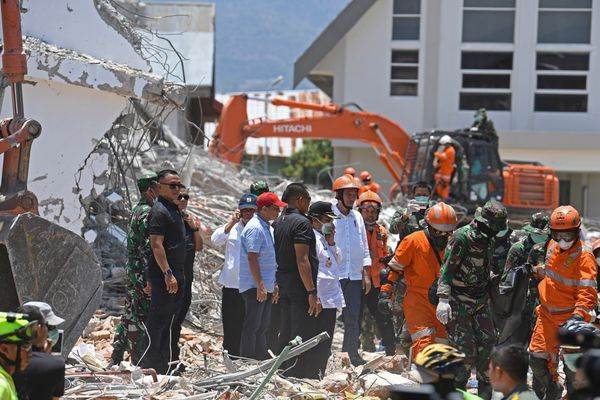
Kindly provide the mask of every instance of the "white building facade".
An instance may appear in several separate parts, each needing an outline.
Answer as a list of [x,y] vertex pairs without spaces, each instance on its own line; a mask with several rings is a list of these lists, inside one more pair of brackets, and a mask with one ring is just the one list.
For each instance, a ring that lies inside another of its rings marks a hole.
[[[486,108],[500,134],[500,151],[502,159],[537,161],[557,169],[561,183],[561,202],[571,202],[588,217],[600,217],[600,54],[597,47],[600,43],[600,0],[353,0],[348,5],[299,58],[295,65],[295,85],[306,77],[330,95],[335,103],[356,102],[367,110],[388,116],[410,132],[434,129],[453,129],[470,126],[476,109]],[[370,149],[358,143],[335,141],[335,165],[361,163],[360,168],[370,170],[385,186],[391,184],[391,178]]]

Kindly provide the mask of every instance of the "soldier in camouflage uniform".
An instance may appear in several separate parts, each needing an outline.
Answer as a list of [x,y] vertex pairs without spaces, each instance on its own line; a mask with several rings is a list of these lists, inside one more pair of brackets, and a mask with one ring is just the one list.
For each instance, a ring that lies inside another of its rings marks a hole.
[[479,385],[479,395],[485,399],[490,399],[492,392],[487,373],[488,361],[496,339],[489,303],[489,291],[492,255],[494,247],[493,240],[497,233],[506,229],[507,212],[505,206],[494,200],[490,200],[482,208],[477,210],[474,220],[469,224],[455,231],[448,245],[438,284],[437,294],[439,298],[436,315],[440,322],[446,326],[450,344],[466,354],[465,365],[466,369],[457,374],[457,387],[465,389],[470,373],[471,367],[475,366]]
[[[534,265],[537,265],[545,256],[545,247],[550,237],[550,233],[548,228],[549,216],[541,211],[532,215],[531,222],[522,229],[527,234],[520,240],[511,246],[507,258],[504,270],[501,271],[502,277],[500,286],[502,287],[504,292],[508,292],[515,284],[511,272],[520,267],[527,266],[531,269],[529,263],[535,259]],[[521,311],[522,318],[518,327],[505,327],[512,331],[509,337],[501,344],[515,344],[528,345],[535,322],[534,313],[535,308],[539,303],[537,289],[538,280],[532,276],[530,275],[526,300]],[[515,306],[521,306],[521,303]],[[516,310],[510,310],[512,313]],[[541,256],[540,260],[536,259]]]
[[157,175],[153,173],[140,178],[137,182],[141,197],[139,202],[133,209],[127,238],[128,262],[126,269],[128,280],[125,314],[117,327],[113,344],[113,351],[110,362],[114,365],[122,362],[125,349],[130,353],[132,363],[137,365],[147,346],[147,342],[145,330],[142,324],[145,320],[150,306],[150,298],[144,271],[146,264],[146,259],[150,250],[146,225],[147,217],[156,196],[155,187],[157,181]]
[[[389,233],[398,235],[398,244],[407,236],[413,233],[425,229],[424,220],[426,209],[437,202],[430,199],[432,193],[432,189],[430,185],[421,181],[412,186],[412,199],[408,201],[407,207],[399,207],[391,218],[389,226]],[[406,286],[401,279],[397,284],[396,294],[393,307],[394,323],[398,345],[407,356],[411,345],[410,335],[404,325],[404,316],[402,307]]]

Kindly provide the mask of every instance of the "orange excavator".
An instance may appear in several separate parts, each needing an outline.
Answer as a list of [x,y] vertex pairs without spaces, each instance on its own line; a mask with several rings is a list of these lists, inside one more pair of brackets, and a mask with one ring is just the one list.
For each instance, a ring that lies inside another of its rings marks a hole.
[[60,328],[64,330],[63,345],[63,356],[68,354],[99,304],[102,293],[101,269],[91,247],[81,236],[43,218],[38,215],[38,203],[36,195],[27,189],[29,162],[32,143],[41,133],[41,123],[25,117],[22,86],[27,70],[27,62],[23,47],[20,12],[20,0],[2,0],[1,7],[3,39],[2,71],[10,83],[12,99],[12,117],[0,120],[0,152],[3,156],[0,190],[0,311],[15,311],[18,306],[28,301],[43,301],[49,303],[57,314],[66,320]]
[[411,135],[395,122],[383,116],[366,111],[355,104],[344,105],[307,103],[275,98],[269,102],[276,106],[318,111],[318,116],[273,120],[260,119],[249,120],[247,114],[247,94],[233,95],[223,108],[214,136],[209,146],[211,154],[239,165],[243,158],[246,140],[250,137],[258,138],[275,137],[357,140],[370,145],[395,182],[390,192],[390,199],[400,192],[406,194],[417,181],[435,182],[434,154],[438,148],[441,137],[449,135],[456,150],[455,172],[452,178],[450,198],[472,211],[477,206],[492,198],[500,200],[512,211],[527,213],[542,209],[550,210],[558,206],[558,180],[553,169],[531,162],[501,162],[498,151],[498,137],[492,123],[482,109],[478,114],[472,127],[454,131],[435,130]]

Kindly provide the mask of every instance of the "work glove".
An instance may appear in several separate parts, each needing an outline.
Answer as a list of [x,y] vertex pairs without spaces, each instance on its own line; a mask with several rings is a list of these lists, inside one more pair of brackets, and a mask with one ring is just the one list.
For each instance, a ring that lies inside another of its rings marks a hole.
[[439,321],[443,324],[446,325],[448,322],[451,316],[452,310],[448,299],[446,299],[440,298],[436,309],[436,316]]
[[407,204],[407,210],[408,210],[410,214],[416,213],[416,212],[420,211],[421,207],[421,205],[415,201],[414,200],[410,200]]

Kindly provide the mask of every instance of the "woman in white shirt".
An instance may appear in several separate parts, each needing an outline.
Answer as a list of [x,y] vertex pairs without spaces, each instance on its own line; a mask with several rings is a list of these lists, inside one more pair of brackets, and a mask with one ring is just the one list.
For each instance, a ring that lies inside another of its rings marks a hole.
[[328,359],[331,354],[331,346],[335,327],[337,310],[345,307],[344,298],[339,278],[342,257],[340,249],[336,245],[334,240],[335,230],[332,220],[336,217],[332,210],[331,203],[319,201],[314,203],[310,206],[308,214],[311,219],[316,239],[316,251],[319,262],[317,278],[317,296],[322,306],[322,310],[318,317],[318,332],[326,331],[331,338],[321,344],[315,353],[319,354],[319,363],[320,375],[324,377]]

